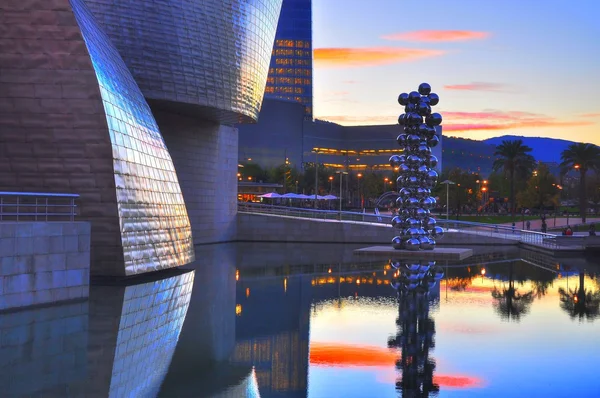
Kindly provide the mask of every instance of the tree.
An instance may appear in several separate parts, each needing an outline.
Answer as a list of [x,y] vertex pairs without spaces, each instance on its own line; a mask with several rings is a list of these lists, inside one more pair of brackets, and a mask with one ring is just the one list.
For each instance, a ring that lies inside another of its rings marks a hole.
[[551,206],[556,207],[559,203],[559,185],[547,166],[543,164],[540,164],[537,170],[531,176],[527,183],[526,189],[517,195],[518,203],[523,207],[535,208],[537,207],[541,210],[545,207]]
[[514,285],[513,270],[513,262],[511,262],[509,266],[509,281],[508,288],[499,289],[495,288],[492,292],[492,296],[495,300],[496,309],[500,316],[507,319],[508,321],[512,320],[519,321],[522,315],[527,314],[534,299],[534,290],[530,291],[524,294],[519,293]]
[[592,292],[586,289],[584,284],[585,280],[584,273],[580,271],[579,276],[579,285],[577,289],[567,291],[563,288],[559,288],[560,302],[561,300],[560,307],[567,312],[572,319],[577,318],[581,321],[585,318],[592,320],[600,316],[600,292]]
[[580,143],[575,143],[568,146],[561,154],[562,161],[560,165],[563,172],[573,169],[579,170],[580,179],[579,184],[579,199],[582,222],[586,222],[587,201],[586,188],[586,180],[587,172],[592,170],[597,171],[600,169],[600,148],[592,144]]
[[515,184],[517,179],[523,179],[530,175],[534,169],[536,164],[535,160],[531,154],[532,148],[523,144],[523,140],[504,140],[496,149],[494,154],[497,158],[493,162],[493,171],[503,170],[509,181],[509,197],[512,215],[515,216]]

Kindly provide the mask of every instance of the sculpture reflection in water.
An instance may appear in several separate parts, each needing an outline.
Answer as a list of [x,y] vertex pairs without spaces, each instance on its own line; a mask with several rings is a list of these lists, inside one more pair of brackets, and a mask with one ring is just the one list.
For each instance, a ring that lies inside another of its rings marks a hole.
[[392,267],[396,269],[390,285],[398,291],[399,314],[397,320],[397,334],[388,340],[388,346],[401,350],[401,356],[396,365],[401,372],[401,376],[396,383],[396,388],[406,397],[426,397],[439,391],[439,386],[434,382],[433,375],[436,365],[435,360],[429,357],[430,351],[434,348],[435,322],[429,315],[430,306],[439,304],[439,295],[435,296],[435,288],[439,288],[438,281],[444,277],[444,271],[433,262],[406,264],[396,261],[392,261]]
[[438,180],[438,173],[433,169],[438,165],[438,160],[432,153],[431,148],[437,146],[440,140],[435,127],[440,125],[443,117],[438,113],[432,113],[432,107],[438,104],[439,98],[437,94],[431,92],[431,86],[426,83],[421,83],[417,91],[399,94],[398,103],[405,107],[405,113],[400,115],[398,119],[399,125],[403,127],[403,132],[397,138],[397,142],[403,152],[401,155],[394,155],[389,159],[391,167],[400,172],[397,179],[398,197],[395,202],[398,209],[398,215],[392,218],[392,226],[400,231],[398,235],[393,238],[392,243],[394,249],[402,249],[414,251],[421,250],[434,250],[437,239],[443,237],[443,229],[436,224],[436,220],[431,216],[431,209],[435,207],[436,201],[431,192]]

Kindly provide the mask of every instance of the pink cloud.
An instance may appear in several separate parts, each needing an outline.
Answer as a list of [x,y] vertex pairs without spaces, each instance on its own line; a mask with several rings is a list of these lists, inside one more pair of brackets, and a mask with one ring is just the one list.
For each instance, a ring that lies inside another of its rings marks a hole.
[[472,31],[464,30],[422,30],[418,31],[390,34],[382,36],[382,39],[398,41],[434,42],[449,42],[458,41],[479,40],[484,39],[490,36],[489,32]]
[[406,48],[384,47],[372,47],[370,48],[318,48],[314,50],[314,58],[315,66],[320,67],[340,67],[344,68],[353,67],[363,67],[385,65],[403,62],[407,62],[429,57],[441,56],[446,52],[438,50]]
[[505,91],[506,87],[505,85],[496,83],[476,82],[465,84],[445,85],[444,88],[448,90],[469,91],[490,91],[494,92]]
[[591,113],[581,114],[580,117],[587,118],[596,118],[600,117],[600,112],[596,113]]
[[546,115],[527,112],[511,111],[504,112],[500,111],[488,111],[484,112],[443,112],[444,122],[443,127],[444,131],[458,132],[492,130],[510,130],[528,128],[574,127],[594,125],[595,123],[591,121],[574,120],[560,120]]

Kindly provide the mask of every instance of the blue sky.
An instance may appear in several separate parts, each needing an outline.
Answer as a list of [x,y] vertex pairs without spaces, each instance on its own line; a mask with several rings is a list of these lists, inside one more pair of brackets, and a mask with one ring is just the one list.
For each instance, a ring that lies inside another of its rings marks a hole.
[[313,0],[313,35],[315,54],[314,79],[314,108],[316,117],[348,125],[363,124],[393,124],[402,110],[396,101],[398,93],[415,90],[422,81],[429,82],[442,99],[436,110],[444,116],[444,134],[479,139],[508,134],[559,138],[600,144],[600,46],[598,39],[600,28],[597,17],[600,11],[600,3],[593,0],[565,1],[530,1],[432,0],[425,2],[394,0]]

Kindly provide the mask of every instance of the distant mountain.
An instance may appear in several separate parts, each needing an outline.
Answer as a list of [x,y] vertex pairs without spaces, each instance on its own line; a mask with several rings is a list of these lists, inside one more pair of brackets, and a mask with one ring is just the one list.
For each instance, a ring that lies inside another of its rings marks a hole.
[[505,136],[491,138],[483,141],[484,143],[494,145],[499,145],[505,140],[515,140],[519,139],[523,140],[524,144],[531,147],[533,149],[532,154],[536,160],[544,162],[556,162],[560,163],[560,158],[561,152],[574,142],[571,141],[558,139],[539,137],[524,137],[507,135]]
[[491,173],[494,157],[495,147],[500,144],[505,140],[515,140],[519,139],[523,140],[524,144],[529,146],[533,149],[532,154],[536,160],[549,163],[555,163],[551,168],[551,172],[558,172],[557,164],[560,163],[560,153],[574,142],[564,140],[539,137],[530,137],[510,136],[506,136],[496,137],[481,141],[455,137],[443,137],[443,151],[442,166],[444,170],[448,170],[458,167],[468,172],[475,172],[486,176]]

